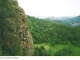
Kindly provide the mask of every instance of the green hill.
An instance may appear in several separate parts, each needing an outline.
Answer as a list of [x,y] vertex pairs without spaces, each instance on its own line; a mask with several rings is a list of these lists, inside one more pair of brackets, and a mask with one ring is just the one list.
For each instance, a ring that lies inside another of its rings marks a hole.
[[[41,52],[38,50],[42,49],[43,49],[43,48],[44,47],[46,49],[44,44],[46,44],[46,46],[53,46],[54,49],[54,45],[55,46],[59,44],[62,46],[63,45],[64,46],[65,44],[65,46],[69,45],[67,48],[61,48],[60,49],[54,54],[52,55],[56,55],[57,52],[60,53],[58,52],[59,51],[63,51],[65,52],[63,54],[62,52],[59,52],[62,53],[62,55],[66,55],[64,54],[65,53],[66,53],[66,49],[67,49],[71,48],[69,46],[73,46],[74,45],[80,47],[80,31],[74,28],[69,27],[61,24],[57,22],[45,20],[33,17],[29,16],[27,16],[28,18],[29,31],[30,30],[33,37],[34,43],[34,44],[38,44],[34,46],[36,47],[36,49],[34,49],[39,51],[38,53],[39,56],[39,52]],[[71,52],[71,54],[66,54],[68,55],[75,55],[77,54],[72,54],[72,53],[70,49],[68,52]],[[50,54],[46,54],[46,53],[43,55],[48,55]],[[43,47],[41,47],[39,46],[44,46]]]

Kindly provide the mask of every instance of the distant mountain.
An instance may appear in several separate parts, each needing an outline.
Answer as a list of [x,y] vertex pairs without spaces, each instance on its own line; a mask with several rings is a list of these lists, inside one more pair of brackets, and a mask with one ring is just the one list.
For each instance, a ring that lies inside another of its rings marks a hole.
[[72,18],[68,19],[68,21],[73,22],[80,23],[80,16],[79,16]]
[[59,18],[61,20],[66,20],[71,18],[69,17],[64,16]]
[[45,19],[47,17],[43,16],[34,16],[34,17],[42,19]]
[[51,20],[61,20],[57,17],[51,16],[47,18],[44,19]]
[[80,16],[78,16],[76,17],[71,18],[65,20],[67,21],[62,20],[67,23],[68,23],[73,26],[79,26],[80,24]]
[[51,20],[66,20],[71,18],[69,17],[64,16],[62,17],[57,17],[51,16],[47,18],[44,19]]
[[[79,28],[80,22],[80,16],[72,17],[67,17],[65,16],[61,17],[56,17],[52,16],[44,19],[54,21],[58,22],[59,21],[61,20],[62,21],[58,23],[60,23],[70,26],[76,27],[77,25]],[[58,21],[56,21],[57,19]]]

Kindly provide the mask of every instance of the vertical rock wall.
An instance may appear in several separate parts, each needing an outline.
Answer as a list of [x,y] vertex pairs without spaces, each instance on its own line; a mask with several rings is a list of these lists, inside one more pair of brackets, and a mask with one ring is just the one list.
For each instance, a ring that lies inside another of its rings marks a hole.
[[15,0],[0,0],[0,48],[1,46],[0,51],[1,49],[0,55],[7,56],[5,55],[14,56],[21,56],[19,55],[23,56],[27,56],[28,55],[29,56],[33,55],[33,42],[32,37],[28,29],[27,17],[26,16],[23,10],[23,9],[18,6],[18,2]]

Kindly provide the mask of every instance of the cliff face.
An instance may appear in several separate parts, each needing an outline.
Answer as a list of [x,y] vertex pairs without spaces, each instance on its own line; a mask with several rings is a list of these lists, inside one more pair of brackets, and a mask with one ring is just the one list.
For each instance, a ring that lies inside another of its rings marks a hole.
[[30,55],[28,56],[33,55],[33,41],[30,33],[28,29],[28,27],[27,18],[23,10],[23,9],[18,6],[18,2],[15,0],[0,0],[0,55],[4,55],[2,56],[6,55],[13,56],[18,56],[22,55],[25,56]]

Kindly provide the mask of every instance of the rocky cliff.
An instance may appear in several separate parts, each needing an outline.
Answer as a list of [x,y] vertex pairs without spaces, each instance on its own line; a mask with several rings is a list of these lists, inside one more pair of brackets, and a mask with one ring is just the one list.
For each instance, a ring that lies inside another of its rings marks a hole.
[[18,6],[18,4],[17,0],[0,0],[0,55],[5,56],[29,56],[33,55],[33,41],[30,33],[28,29],[27,17],[26,16],[22,8]]

